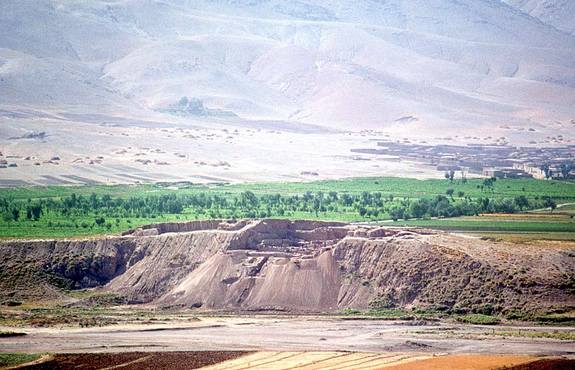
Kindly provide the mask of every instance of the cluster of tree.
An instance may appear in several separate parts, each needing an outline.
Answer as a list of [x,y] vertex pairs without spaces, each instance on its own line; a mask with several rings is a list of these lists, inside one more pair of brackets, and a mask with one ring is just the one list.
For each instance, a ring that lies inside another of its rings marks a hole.
[[[439,195],[434,198],[423,198],[412,200],[404,200],[399,204],[392,206],[389,212],[389,216],[394,220],[416,218],[426,218],[437,217],[442,218],[495,213],[514,213],[525,210],[537,208],[551,208],[553,211],[557,206],[555,201],[549,197],[539,198],[531,201],[526,197],[522,195],[513,198],[491,199],[487,197],[483,197],[474,199],[468,197],[456,200],[443,195]],[[451,188],[446,191],[447,195],[452,194]]]
[[[4,221],[13,221],[24,220],[37,221],[44,217],[50,217],[54,215],[70,218],[91,215],[111,217],[152,217],[159,214],[177,214],[182,213],[184,206],[183,200],[174,194],[158,196],[132,197],[127,199],[112,197],[108,195],[99,196],[95,194],[87,196],[73,194],[69,197],[28,200],[24,201],[5,198],[0,198],[0,209]],[[97,217],[94,222],[99,226],[104,223]]]
[[[452,217],[485,213],[511,213],[528,209],[548,207],[554,209],[556,205],[552,198],[546,197],[531,200],[522,195],[511,199],[493,199],[486,196],[478,198],[466,197],[463,191],[456,192],[450,188],[445,195],[419,199],[399,198],[379,192],[364,192],[357,194],[330,192],[309,192],[299,195],[266,194],[260,195],[247,191],[237,194],[212,194],[204,192],[195,194],[178,194],[152,195],[124,198],[93,194],[86,196],[73,194],[68,197],[30,200],[25,201],[0,198],[0,209],[3,221],[17,221],[22,220],[37,221],[44,217],[49,220],[53,217],[70,219],[94,217],[94,224],[100,227],[112,227],[108,219],[116,219],[117,224],[121,218],[152,218],[168,214],[180,214],[184,213],[212,218],[258,218],[291,216],[297,213],[309,213],[317,216],[321,213],[354,213],[364,218],[377,219],[400,219],[438,217]],[[494,179],[487,179],[483,186],[493,188]]]
[[[575,170],[575,165],[574,163],[564,162],[559,165],[555,170],[556,172],[560,173],[562,178],[564,179],[568,179],[570,177],[570,173],[574,170]],[[544,173],[546,178],[548,179],[553,178],[555,174],[553,169],[551,168],[549,164],[543,164],[540,168]]]

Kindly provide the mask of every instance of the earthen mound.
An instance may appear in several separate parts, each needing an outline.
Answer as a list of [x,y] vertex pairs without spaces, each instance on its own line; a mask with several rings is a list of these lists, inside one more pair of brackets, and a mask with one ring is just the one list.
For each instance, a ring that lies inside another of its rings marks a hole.
[[331,312],[347,308],[393,308],[420,307],[468,312],[501,313],[516,310],[531,312],[546,312],[575,306],[575,251],[486,241],[427,230],[305,221],[272,220],[244,221],[237,222],[205,221],[151,225],[127,233],[120,237],[78,241],[26,241],[0,243],[1,293],[4,299],[60,294],[62,287],[75,288],[96,287],[122,295],[129,303],[146,303],[160,306],[249,311],[270,310],[297,312]]

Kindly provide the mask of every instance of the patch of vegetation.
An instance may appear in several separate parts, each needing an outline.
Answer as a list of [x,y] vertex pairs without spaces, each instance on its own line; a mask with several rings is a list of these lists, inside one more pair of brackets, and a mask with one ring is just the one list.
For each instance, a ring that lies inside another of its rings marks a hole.
[[395,307],[395,303],[391,294],[388,294],[388,295],[371,300],[368,304],[369,308],[373,311],[376,311],[392,309]]
[[415,318],[415,316],[409,312],[403,310],[397,309],[384,309],[374,310],[372,309],[368,310],[346,309],[342,311],[341,310],[341,314],[348,316],[368,318],[388,319],[393,320],[411,320]]
[[529,313],[518,311],[509,312],[506,316],[506,319],[511,320],[532,321],[541,324],[552,325],[575,326],[575,311],[571,308],[566,308],[557,312],[552,312],[545,314],[539,314]]
[[[106,307],[117,306],[122,305],[127,303],[126,298],[122,296],[115,293],[105,292],[101,292],[86,294],[76,305],[85,305],[91,307]],[[80,296],[74,291],[70,291],[70,296]]]
[[509,214],[541,208],[555,208],[558,203],[575,202],[575,183],[567,182],[520,179],[423,180],[400,178],[359,178],[346,180],[299,183],[269,183],[230,185],[204,185],[180,184],[178,189],[165,185],[80,186],[70,187],[60,186],[0,189],[0,237],[69,237],[118,233],[141,225],[160,222],[209,219],[268,218],[311,219],[315,220],[354,221],[402,220],[401,224],[422,226],[501,230],[575,232],[575,220],[571,219],[566,222],[554,220],[544,224],[539,220],[532,222],[495,222],[475,225],[454,217],[505,212]]
[[542,219],[538,220],[528,219],[518,220],[494,219],[490,219],[486,217],[476,217],[472,218],[439,219],[431,220],[417,220],[397,223],[403,226],[413,226],[426,227],[447,230],[476,231],[483,231],[504,232],[508,231],[515,232],[528,232],[571,233],[575,233],[575,222],[568,219],[564,220],[546,220]]
[[535,331],[525,330],[519,331],[509,331],[495,332],[490,334],[493,335],[505,337],[512,337],[535,338],[545,338],[561,340],[570,341],[575,341],[575,333],[573,332],[561,331],[557,330],[550,332]]
[[0,338],[15,337],[24,336],[28,334],[22,332],[6,331],[0,331]]
[[464,323],[476,325],[495,325],[499,324],[501,320],[494,316],[482,314],[468,314],[466,315],[457,316],[456,319],[458,321]]
[[392,309],[375,309],[371,308],[367,310],[349,309],[345,309],[339,312],[343,315],[362,318],[372,318],[396,320],[432,319],[436,319],[447,316],[446,314],[438,311],[417,309],[412,310]]
[[540,315],[534,317],[534,321],[547,324],[559,324],[564,325],[575,326],[575,317],[569,315],[557,314],[548,314],[546,315]]
[[13,366],[33,361],[37,360],[42,355],[38,354],[18,353],[0,353],[0,367],[4,367]]
[[196,320],[197,313],[190,310],[161,310],[142,308],[134,308],[103,306],[72,306],[50,305],[45,303],[41,306],[29,306],[0,310],[0,326],[15,327],[51,327],[56,326],[79,327],[97,327],[120,324],[145,324],[176,321],[185,322]]
[[8,300],[3,302],[2,301],[2,305],[4,305],[10,307],[20,306],[22,303],[21,301],[13,300]]

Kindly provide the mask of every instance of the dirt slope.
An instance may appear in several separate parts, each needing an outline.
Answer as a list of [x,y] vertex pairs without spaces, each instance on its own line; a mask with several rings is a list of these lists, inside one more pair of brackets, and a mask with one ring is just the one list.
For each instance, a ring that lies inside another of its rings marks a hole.
[[55,286],[85,287],[102,286],[104,290],[120,294],[133,303],[150,303],[162,306],[200,307],[208,309],[247,310],[282,310],[302,312],[332,311],[346,308],[430,306],[464,311],[505,312],[510,310],[545,311],[575,306],[575,251],[571,249],[555,249],[484,241],[431,231],[302,221],[262,220],[231,223],[217,221],[151,225],[120,237],[85,241],[66,241],[6,242],[0,244],[1,293],[4,298],[59,294]]
[[76,289],[102,286],[123,272],[139,256],[134,253],[137,245],[137,240],[133,238],[103,238],[101,239],[87,240],[13,241],[0,243],[0,300],[13,299],[12,300],[63,298],[62,289]]

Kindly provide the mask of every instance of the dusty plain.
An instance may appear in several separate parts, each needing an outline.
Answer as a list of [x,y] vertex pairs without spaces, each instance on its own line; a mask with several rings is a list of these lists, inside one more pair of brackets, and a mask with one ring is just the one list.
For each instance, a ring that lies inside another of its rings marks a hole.
[[402,352],[463,354],[468,353],[550,355],[575,355],[574,341],[515,336],[516,333],[556,332],[575,333],[574,327],[519,325],[490,326],[468,325],[449,322],[437,322],[341,318],[337,317],[313,317],[257,316],[205,317],[194,323],[127,325],[87,328],[37,328],[20,330],[29,333],[25,336],[0,339],[0,352],[43,352],[66,353],[142,351],[189,351],[208,350],[231,351],[235,350],[252,351],[343,351],[366,352]]

